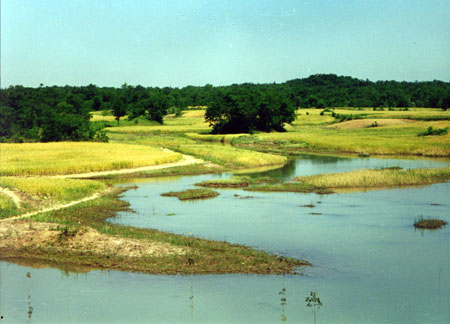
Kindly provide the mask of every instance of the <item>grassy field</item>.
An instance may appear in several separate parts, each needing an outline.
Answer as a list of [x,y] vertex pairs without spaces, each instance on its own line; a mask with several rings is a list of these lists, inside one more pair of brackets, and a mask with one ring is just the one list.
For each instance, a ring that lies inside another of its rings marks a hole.
[[388,155],[450,156],[450,135],[421,137],[417,136],[420,132],[424,131],[430,126],[430,122],[419,122],[424,125],[417,125],[413,127],[384,127],[353,129],[349,130],[322,128],[311,128],[303,130],[299,129],[288,133],[266,133],[257,135],[258,139],[268,142],[277,142],[287,146],[291,144],[297,144],[299,148],[314,151],[323,151],[360,153]]
[[55,200],[59,202],[66,202],[79,199],[91,195],[96,192],[102,191],[106,189],[106,185],[102,182],[90,180],[63,179],[59,179],[44,177],[0,177],[0,186],[6,188],[12,189],[39,199],[48,199]]
[[371,187],[383,187],[398,186],[419,185],[450,181],[450,166],[443,168],[417,169],[404,170],[395,168],[389,169],[367,170],[358,170],[350,172],[298,177],[295,180],[302,183],[318,187],[335,189],[340,188]]
[[248,168],[272,165],[284,164],[287,160],[285,157],[236,148],[228,145],[211,145],[201,144],[199,145],[186,145],[177,147],[177,150],[183,153],[197,156],[214,163],[227,166],[248,167]]
[[[165,133],[173,132],[172,139],[167,138],[167,144],[176,137],[183,138],[184,145],[195,142],[205,142],[230,143],[234,145],[264,151],[277,147],[279,152],[304,151],[388,155],[444,156],[450,156],[450,134],[439,136],[417,136],[427,130],[430,125],[434,129],[450,129],[450,112],[445,112],[440,109],[422,108],[396,109],[373,110],[373,108],[338,108],[333,110],[337,118],[332,117],[330,112],[326,112],[322,115],[323,109],[297,109],[297,118],[292,125],[286,125],[287,132],[281,133],[274,132],[270,133],[213,135],[208,134],[209,128],[196,129],[200,123],[202,111],[194,111],[197,115],[194,119],[182,117],[177,119],[178,126],[174,128],[165,128]],[[158,128],[149,127],[131,128],[115,128],[114,132],[125,134],[141,134],[141,140],[150,143],[163,143],[163,140],[151,139]],[[340,116],[347,116],[348,120],[340,122]]]
[[120,127],[109,127],[105,129],[111,133],[145,134],[162,133],[174,133],[197,132],[210,132],[209,124],[204,121],[204,110],[195,110],[193,111],[185,111],[182,117],[176,117],[173,115],[169,115],[164,118],[164,124],[159,124],[152,122],[154,124],[149,125],[145,119],[141,122],[140,118],[139,121],[136,125],[134,121],[127,121],[121,122]]
[[166,163],[174,162],[181,159],[181,155],[176,153],[166,152],[154,147],[138,145],[131,145],[108,143],[76,142],[59,142],[57,143],[34,143],[12,144],[0,144],[1,156],[0,171],[1,175],[14,176],[70,174],[121,169],[155,165]]
[[383,188],[409,186],[426,185],[450,181],[450,167],[438,168],[413,169],[405,170],[397,168],[362,170],[357,170],[349,172],[296,177],[293,182],[277,183],[264,183],[260,185],[251,185],[244,190],[267,192],[315,192],[321,194],[328,194],[336,192],[345,191],[349,188],[352,192],[375,188]]

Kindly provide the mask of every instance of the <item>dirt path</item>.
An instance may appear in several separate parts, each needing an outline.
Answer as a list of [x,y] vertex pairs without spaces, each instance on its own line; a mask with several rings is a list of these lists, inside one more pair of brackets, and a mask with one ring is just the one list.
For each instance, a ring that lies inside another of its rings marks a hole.
[[[122,174],[133,173],[142,171],[155,170],[179,166],[183,166],[193,164],[206,164],[211,165],[203,160],[195,158],[189,155],[182,155],[182,159],[176,162],[150,166],[128,169],[114,170],[97,172],[93,172],[78,174],[62,175],[52,176],[55,178],[87,178],[115,174]],[[7,221],[24,219],[35,215],[41,213],[62,209],[88,201],[95,199],[110,191],[108,188],[106,191],[95,194],[91,196],[64,204],[60,204],[30,212],[21,215],[0,220],[0,222],[7,222]],[[0,187],[0,191],[11,198],[18,208],[21,204],[21,197],[9,189]],[[163,149],[164,151],[173,152],[173,151],[167,149]]]
[[24,219],[35,215],[41,213],[58,210],[82,203],[88,201],[95,199],[109,192],[110,192],[111,189],[110,189],[105,190],[105,191],[93,194],[93,195],[74,201],[64,204],[59,204],[49,207],[26,213],[18,216],[6,218],[0,220],[0,223],[5,222],[16,220]]
[[[77,174],[62,175],[52,176],[55,178],[89,178],[103,176],[108,175],[121,174],[134,173],[144,171],[156,170],[173,167],[183,166],[193,164],[203,164],[207,163],[204,160],[198,159],[188,155],[182,155],[182,159],[180,161],[158,165],[148,166],[136,168],[128,169],[114,170],[106,171],[92,172]],[[165,149],[166,152],[170,150]]]

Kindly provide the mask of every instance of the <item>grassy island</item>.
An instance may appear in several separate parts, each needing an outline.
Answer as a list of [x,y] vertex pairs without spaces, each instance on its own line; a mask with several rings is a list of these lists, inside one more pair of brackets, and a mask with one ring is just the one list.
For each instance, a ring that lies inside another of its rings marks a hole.
[[170,197],[176,197],[180,200],[191,200],[204,199],[213,198],[219,195],[219,193],[215,191],[208,189],[188,189],[188,190],[177,192],[170,192],[161,194],[161,196]]

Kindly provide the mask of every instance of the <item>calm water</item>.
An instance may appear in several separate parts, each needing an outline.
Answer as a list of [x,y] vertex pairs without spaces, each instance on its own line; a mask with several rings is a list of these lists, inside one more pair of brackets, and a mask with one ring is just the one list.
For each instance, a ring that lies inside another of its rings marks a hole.
[[[414,230],[412,224],[419,216],[440,218],[450,222],[450,183],[419,188],[375,191],[362,193],[327,195],[280,193],[253,193],[240,190],[220,190],[221,195],[215,199],[192,202],[182,202],[174,198],[159,196],[163,192],[192,188],[194,183],[207,179],[230,175],[208,175],[156,180],[140,183],[138,189],[126,192],[124,197],[137,213],[123,213],[110,221],[244,244],[279,254],[305,259],[313,263],[314,267],[303,269],[303,276],[211,275],[207,276],[160,276],[113,272],[92,271],[86,274],[67,274],[57,269],[36,269],[0,262],[0,313],[4,318],[0,323],[27,322],[29,305],[33,307],[32,319],[34,323],[62,322],[153,323],[278,323],[313,323],[313,313],[306,308],[304,300],[311,290],[317,291],[324,305],[317,313],[319,323],[450,323],[450,228],[424,232]],[[362,168],[400,166],[405,168],[449,165],[443,162],[408,160],[347,159],[323,157],[298,160],[281,170],[269,171],[270,176],[282,178],[308,174],[343,171]],[[314,208],[302,207],[307,204],[314,204]],[[26,277],[26,272],[31,272],[31,278]],[[287,293],[279,294],[283,287]],[[281,302],[281,298],[286,298],[286,304]]]

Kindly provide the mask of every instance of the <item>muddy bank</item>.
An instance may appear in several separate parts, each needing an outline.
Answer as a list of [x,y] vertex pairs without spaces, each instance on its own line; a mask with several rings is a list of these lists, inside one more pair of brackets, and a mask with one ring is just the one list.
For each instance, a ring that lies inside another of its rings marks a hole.
[[0,259],[24,260],[41,264],[99,269],[106,269],[157,274],[217,274],[234,273],[273,274],[296,273],[297,267],[309,265],[308,262],[282,257],[240,245],[208,240],[162,232],[156,230],[117,225],[106,222],[107,218],[114,217],[117,212],[128,209],[128,204],[118,198],[120,190],[78,205],[33,216],[28,219],[13,219],[0,221]]

